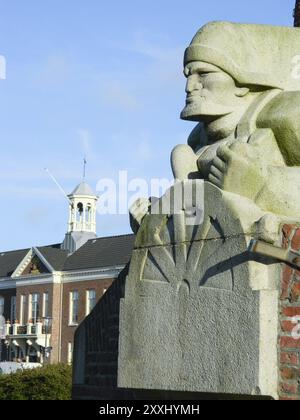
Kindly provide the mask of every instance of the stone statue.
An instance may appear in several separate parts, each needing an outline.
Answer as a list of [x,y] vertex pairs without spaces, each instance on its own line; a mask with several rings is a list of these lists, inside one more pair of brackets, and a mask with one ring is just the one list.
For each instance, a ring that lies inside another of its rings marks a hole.
[[300,123],[298,115],[298,108],[300,100],[300,78],[294,70],[295,58],[300,52],[300,30],[262,25],[246,25],[223,22],[214,22],[205,26],[198,32],[185,52],[184,65],[184,72],[187,78],[186,90],[187,94],[186,105],[181,115],[181,119],[200,122],[188,138],[188,146],[178,145],[172,153],[172,165],[175,179],[201,178],[207,180],[223,190],[247,197],[257,204],[262,210],[289,217],[298,217],[300,213]]
[[[172,151],[171,162],[175,180],[200,179],[208,181],[222,190],[249,198],[263,211],[288,218],[298,218],[300,211],[300,123],[298,116],[298,105],[300,101],[300,72],[295,71],[300,52],[300,29],[264,25],[238,24],[226,22],[212,22],[200,29],[185,52],[184,63],[184,73],[187,78],[186,93],[187,91],[186,105],[181,114],[181,119],[199,122],[188,138],[188,145],[179,145]],[[130,211],[133,231],[137,232],[144,217],[150,209],[150,202],[146,199],[138,199]]]
[[[300,52],[300,29],[294,28],[214,22],[200,29],[185,52],[184,71],[187,78],[187,94],[186,105],[181,115],[182,119],[199,122],[188,139],[188,145],[179,145],[172,151],[171,162],[176,181],[163,197],[156,199],[139,199],[131,209],[131,225],[137,236],[125,283],[125,295],[120,301],[120,320],[116,330],[120,331],[118,357],[118,386],[123,389],[166,390],[196,392],[278,396],[278,309],[280,270],[279,259],[256,255],[250,245],[253,241],[262,240],[278,247],[281,243],[281,223],[300,223],[300,121],[299,116],[300,90],[299,58]],[[85,367],[89,372],[94,370],[93,360],[99,348],[91,343],[85,354]],[[79,329],[77,349],[85,348],[86,331],[93,329],[92,321],[87,320]],[[191,207],[200,216],[190,223]],[[178,189],[183,199],[178,208],[176,200]],[[81,378],[85,374],[80,366]]]
[[[300,29],[213,21],[200,29],[185,52],[184,73],[187,78],[186,93],[186,105],[181,114],[181,119],[199,122],[190,135],[187,145],[179,145],[172,151],[171,160],[175,181],[174,187],[158,200],[162,209],[166,200],[173,198],[178,187],[192,191],[194,183],[203,183],[202,221],[190,227],[188,220],[188,206],[184,201],[179,212],[153,212],[153,205],[150,200],[140,199],[131,208],[131,224],[137,236],[126,285],[125,297],[121,305],[122,326],[128,325],[121,333],[119,383],[122,387],[273,395],[277,395],[277,340],[278,264],[275,260],[256,257],[249,252],[249,245],[253,239],[279,245],[280,223],[300,221],[300,123],[298,107],[300,100],[300,76],[294,67],[300,55]],[[238,385],[234,380],[235,372],[243,372],[239,377]],[[202,205],[192,200],[196,208]]]

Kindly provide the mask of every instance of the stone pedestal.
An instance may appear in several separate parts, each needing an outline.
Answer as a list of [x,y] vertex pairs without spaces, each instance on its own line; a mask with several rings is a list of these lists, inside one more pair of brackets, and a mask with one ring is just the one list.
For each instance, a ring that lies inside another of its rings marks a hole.
[[[258,259],[248,251],[250,241],[260,235],[257,223],[263,216],[262,212],[250,201],[234,194],[225,193],[205,182],[203,206],[196,202],[198,213],[204,215],[198,225],[189,225],[190,211],[183,201],[182,208],[174,214],[176,204],[168,215],[147,215],[138,234],[126,283],[125,296],[121,303],[118,384],[120,388],[184,391],[210,393],[260,395],[277,397],[277,313],[279,270],[275,261]],[[172,189],[160,202],[162,208],[174,193]],[[182,184],[184,189],[192,182],[188,181]]]

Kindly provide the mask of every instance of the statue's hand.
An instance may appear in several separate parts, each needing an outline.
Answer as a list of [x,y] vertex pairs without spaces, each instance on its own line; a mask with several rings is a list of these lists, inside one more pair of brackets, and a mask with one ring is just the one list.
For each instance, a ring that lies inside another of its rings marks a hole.
[[149,213],[149,209],[151,204],[150,200],[146,198],[138,198],[130,208],[129,211],[130,219],[130,223],[132,230],[135,234],[137,233],[142,222],[144,217]]
[[256,197],[266,183],[267,173],[267,166],[261,157],[261,154],[258,147],[247,143],[235,142],[229,146],[225,145],[220,146],[217,151],[217,155],[214,159],[210,170],[209,181],[221,189],[230,192],[238,194],[242,196],[247,197],[255,201]]

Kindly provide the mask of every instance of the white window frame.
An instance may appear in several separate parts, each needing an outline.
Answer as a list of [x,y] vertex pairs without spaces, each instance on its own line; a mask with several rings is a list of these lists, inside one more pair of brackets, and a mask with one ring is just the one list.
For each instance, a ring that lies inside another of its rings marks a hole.
[[68,351],[67,358],[67,362],[70,366],[73,362],[73,344],[72,342],[68,342]]
[[28,316],[27,299],[27,295],[22,294],[20,298],[20,321],[21,325],[26,325],[28,322]]
[[[94,289],[90,289],[86,291],[86,316],[88,316],[94,308],[96,306],[97,300],[96,290]],[[90,295],[90,294],[93,293],[94,295],[92,299]],[[91,301],[94,301],[93,305],[91,305]]]
[[[40,316],[40,297],[39,293],[33,293],[31,294],[30,295],[30,318],[33,324],[35,324],[39,318]],[[34,306],[32,305],[35,305],[35,316],[33,316]],[[35,297],[38,299],[34,300],[33,301],[33,297]]]
[[[48,291],[43,293],[43,312],[42,310],[43,316],[44,318],[49,317],[49,293]],[[47,311],[46,309],[47,307]]]
[[16,313],[17,306],[16,305],[16,296],[12,296],[11,299],[10,317],[11,319],[10,318],[11,323],[15,323],[17,314]]
[[[74,290],[70,292],[69,297],[69,325],[74,326],[78,325],[79,319],[79,292],[78,290]],[[77,319],[75,322],[74,302],[77,302]],[[76,294],[77,298],[75,300],[74,297]]]

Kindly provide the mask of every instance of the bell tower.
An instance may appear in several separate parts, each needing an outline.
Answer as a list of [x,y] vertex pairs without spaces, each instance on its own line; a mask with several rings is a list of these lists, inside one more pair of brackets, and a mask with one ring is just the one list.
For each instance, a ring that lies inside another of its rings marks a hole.
[[82,181],[75,189],[72,193],[68,195],[69,201],[69,216],[68,231],[66,234],[61,248],[73,253],[89,240],[97,237],[96,232],[96,213],[98,197],[91,188],[85,181]]

